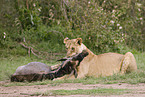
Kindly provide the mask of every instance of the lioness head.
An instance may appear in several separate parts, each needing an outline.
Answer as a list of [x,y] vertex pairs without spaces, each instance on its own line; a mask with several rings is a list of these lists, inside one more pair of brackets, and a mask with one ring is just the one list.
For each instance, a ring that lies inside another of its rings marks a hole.
[[82,52],[82,51],[86,49],[87,48],[83,45],[82,40],[82,38],[72,39],[70,40],[69,38],[65,38],[64,41],[67,51],[67,55],[68,57],[71,56],[75,55]]

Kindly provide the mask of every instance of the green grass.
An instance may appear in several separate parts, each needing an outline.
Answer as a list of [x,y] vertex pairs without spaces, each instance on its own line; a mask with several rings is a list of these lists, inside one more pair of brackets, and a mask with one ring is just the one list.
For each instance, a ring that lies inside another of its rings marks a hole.
[[[5,84],[5,86],[23,85],[45,85],[50,83],[51,84],[57,85],[59,83],[75,83],[92,84],[96,84],[100,83],[107,84],[124,83],[136,84],[139,83],[145,83],[145,62],[144,57],[145,59],[145,53],[137,53],[139,54],[134,54],[137,62],[138,70],[139,71],[123,75],[116,74],[116,75],[105,77],[96,78],[92,77],[88,77],[80,79],[76,79],[70,80],[70,79],[50,81],[51,80],[47,80],[40,82],[41,81],[36,82],[32,82],[30,83],[26,82],[20,83],[15,82],[13,83]],[[2,81],[9,80],[11,75],[14,73],[17,68],[17,67],[28,64],[29,62],[33,62],[35,61],[44,63],[49,65],[53,65],[58,64],[58,62],[54,60],[50,60],[50,61],[38,59],[37,57],[33,56],[29,57],[28,55],[23,55],[25,56],[17,56],[1,57],[0,60],[0,77],[0,81]]]
[[16,70],[19,66],[25,65],[31,62],[41,62],[46,64],[50,66],[53,65],[60,63],[59,62],[51,60],[50,61],[46,60],[38,59],[37,57],[33,56],[29,57],[28,55],[26,56],[10,56],[7,58],[0,58],[0,73],[1,71],[0,76],[0,81],[7,80],[10,78],[10,77]]
[[49,96],[64,95],[119,95],[127,93],[130,93],[132,91],[128,89],[119,89],[105,88],[97,88],[95,89],[84,89],[70,90],[53,90],[42,93],[39,93],[31,94],[31,96],[37,96],[35,95],[39,96],[37,95]]

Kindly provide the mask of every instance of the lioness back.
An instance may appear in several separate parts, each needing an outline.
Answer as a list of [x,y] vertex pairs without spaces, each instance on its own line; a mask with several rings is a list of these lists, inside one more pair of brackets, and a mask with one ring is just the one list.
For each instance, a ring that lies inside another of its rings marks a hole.
[[93,60],[88,63],[93,64],[89,66],[88,76],[97,76],[95,77],[103,76],[107,76],[111,75],[115,73],[118,73],[120,70],[121,65],[120,67],[123,57],[123,56],[122,54],[112,53],[104,53],[106,54],[101,54],[96,56],[95,55],[93,59],[92,57]]
[[115,53],[108,53],[97,55],[96,55],[91,51],[82,43],[82,39],[80,38],[75,39],[71,39],[65,38],[64,41],[65,45],[67,49],[67,56],[72,56],[82,52],[84,50],[88,50],[86,51],[90,54],[86,57],[85,57],[78,67],[77,69],[78,71],[78,78],[84,77],[87,76],[97,76],[95,77],[104,76],[108,76],[121,72],[123,74],[129,71],[131,72],[136,70],[137,68],[136,62],[134,57],[132,53],[129,52],[124,55]]

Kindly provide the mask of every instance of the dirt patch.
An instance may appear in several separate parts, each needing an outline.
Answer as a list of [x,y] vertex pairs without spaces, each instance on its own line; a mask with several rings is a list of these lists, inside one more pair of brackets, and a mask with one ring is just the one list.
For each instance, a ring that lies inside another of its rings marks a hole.
[[[54,85],[50,84],[46,85],[41,85],[25,86],[12,86],[8,87],[0,86],[0,97],[26,97],[32,95],[30,94],[39,93],[44,93],[50,90],[61,90],[59,89],[69,90],[86,89],[92,89],[101,88],[105,88],[122,89],[132,89],[133,91],[133,92],[121,95],[111,95],[110,97],[123,97],[121,96],[126,97],[145,97],[145,84],[143,83],[133,85],[124,83],[114,84],[94,84],[84,85],[80,83],[62,83],[64,84]],[[64,96],[67,97],[88,97],[88,96],[90,97],[90,95],[70,95],[68,96]],[[5,84],[5,82],[0,82],[0,84]],[[61,97],[60,94],[59,97]],[[98,95],[94,96],[97,97],[97,96]],[[41,96],[40,94],[39,96]],[[101,97],[103,97],[102,95]],[[108,97],[110,96],[106,96]]]

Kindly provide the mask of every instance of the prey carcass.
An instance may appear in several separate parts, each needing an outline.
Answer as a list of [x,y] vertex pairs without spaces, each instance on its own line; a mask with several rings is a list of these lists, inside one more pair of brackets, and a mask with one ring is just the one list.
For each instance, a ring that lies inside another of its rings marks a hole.
[[31,62],[26,65],[20,66],[16,69],[16,71],[11,77],[11,81],[14,82],[12,81],[21,82],[26,80],[29,81],[42,80],[42,77],[41,76],[37,76],[37,74],[47,74],[51,71],[51,67],[43,63],[39,62]]
[[[20,82],[25,81],[25,80],[30,82],[33,81],[40,81],[45,79],[52,80],[55,78],[61,77],[67,74],[71,74],[70,75],[74,74],[75,78],[77,78],[77,65],[78,67],[80,63],[88,54],[89,53],[86,50],[82,51],[82,53],[80,53],[74,56],[69,58],[64,58],[57,61],[63,61],[62,64],[58,66],[58,68],[52,69],[53,68],[48,66],[43,63],[37,62],[32,62],[26,65],[18,67],[16,71],[11,77],[11,81],[14,82],[12,81]],[[53,66],[53,67],[57,67],[57,66]]]
[[52,71],[48,74],[44,75],[47,76],[45,77],[51,79],[51,80],[55,78],[61,77],[67,74],[70,74],[70,77],[73,73],[76,79],[78,74],[77,73],[77,65],[78,67],[80,63],[84,58],[85,57],[89,54],[86,50],[83,50],[82,53],[80,53],[74,56],[69,58],[64,58],[57,61],[64,61],[62,63],[57,70],[53,71]]

